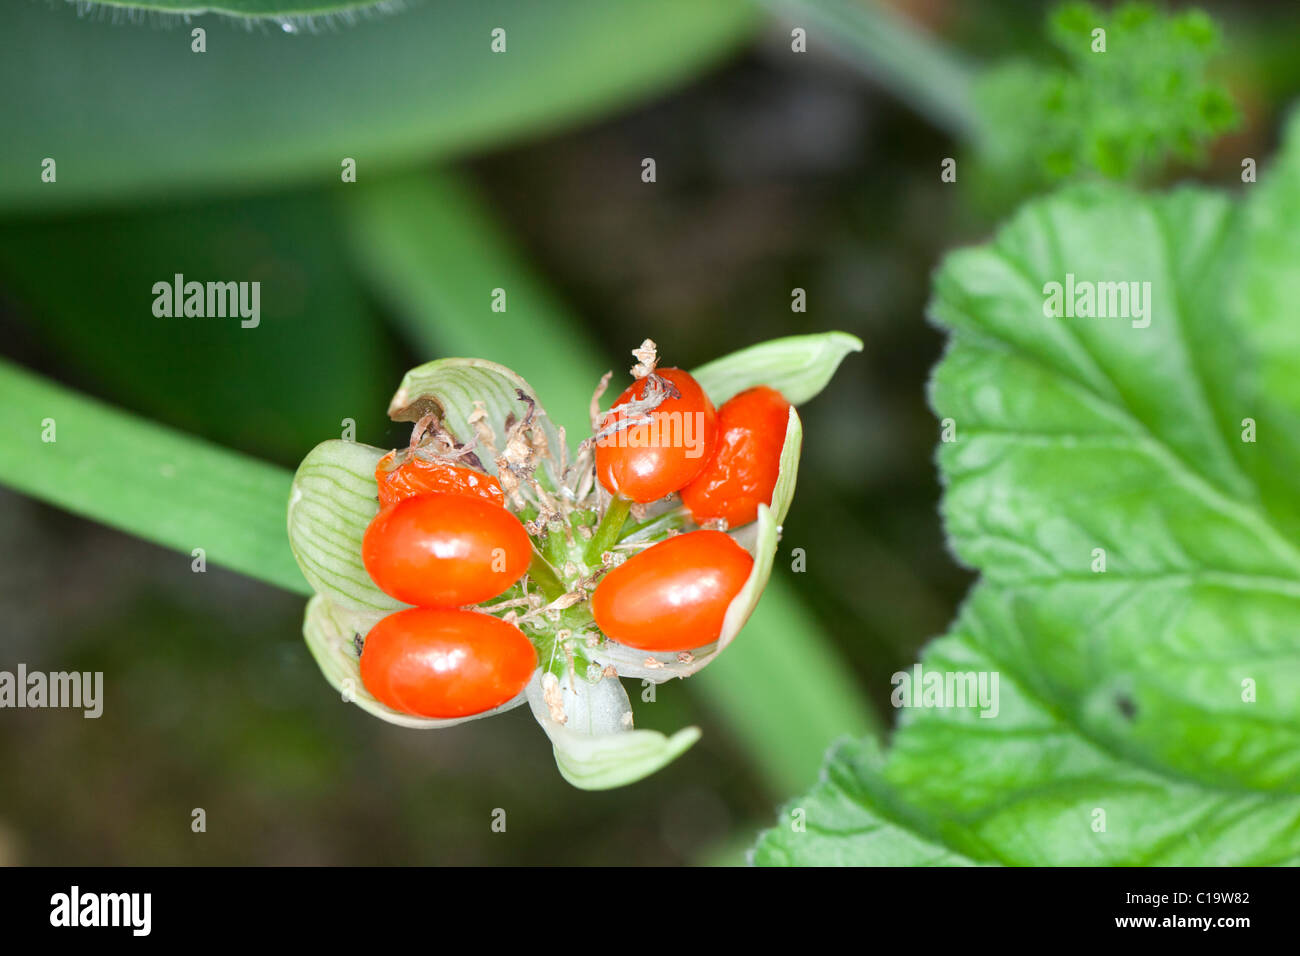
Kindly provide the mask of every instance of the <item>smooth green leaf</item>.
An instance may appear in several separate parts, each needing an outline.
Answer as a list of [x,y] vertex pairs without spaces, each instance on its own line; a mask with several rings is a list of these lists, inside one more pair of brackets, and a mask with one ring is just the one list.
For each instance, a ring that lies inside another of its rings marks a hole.
[[[702,735],[697,727],[687,727],[669,737],[656,731],[632,729],[632,713],[627,694],[617,677],[597,678],[594,683],[578,679],[551,684],[552,701],[548,701],[543,681],[550,677],[539,671],[525,691],[534,716],[552,741],[556,763],[563,777],[573,786],[586,790],[610,789],[635,782],[659,770],[692,746]],[[562,714],[563,722],[554,719]]]
[[101,7],[109,10],[136,13],[184,14],[190,16],[212,13],[244,18],[273,18],[287,25],[287,32],[292,32],[298,24],[310,26],[314,17],[336,15],[344,22],[352,22],[352,18],[362,12],[386,12],[395,8],[391,0],[217,0],[211,3],[200,0],[81,0],[91,9]]
[[5,362],[0,362],[0,481],[17,490],[80,515],[179,551],[187,564],[194,548],[203,548],[207,560],[292,591],[308,593],[308,586],[295,564],[284,534],[284,507],[289,495],[291,475],[285,470],[143,420],[77,394]]
[[360,674],[360,662],[356,639],[363,638],[386,613],[382,611],[351,611],[339,607],[323,594],[316,594],[308,601],[304,622],[304,635],[308,648],[329,683],[340,692],[342,700],[355,704],[370,714],[393,724],[416,729],[439,729],[503,713],[523,704],[526,698],[522,692],[515,698],[499,707],[463,718],[449,719],[420,718],[394,710],[379,702],[365,687]]
[[[1295,337],[1288,289],[1297,283],[1284,251],[1300,247],[1300,227],[1284,213],[1300,204],[1300,123],[1294,123],[1276,176],[1245,205],[1193,188],[1151,198],[1116,186],[1074,189],[1024,208],[990,245],[950,255],[937,277],[931,314],[952,332],[952,346],[934,374],[932,398],[938,416],[954,421],[957,438],[941,447],[945,519],[956,554],[984,575],[949,635],[929,646],[920,663],[927,672],[997,675],[1000,690],[993,707],[908,708],[884,760],[853,766],[854,810],[809,817],[809,831],[850,830],[877,816],[927,843],[911,862],[929,860],[933,844],[971,860],[1023,864],[1264,864],[1300,862],[1300,655],[1293,636],[1300,613],[1300,526],[1296,521],[1294,461],[1300,448],[1300,377],[1283,373],[1296,354],[1276,351]],[[1045,316],[1046,285],[1069,275],[1080,281],[1150,282],[1149,319]],[[779,828],[763,836],[757,862],[900,862],[864,842],[851,852]],[[907,816],[888,812],[876,794],[884,789],[906,802]]]
[[691,371],[717,406],[740,392],[758,385],[767,385],[780,391],[792,403],[798,405],[810,400],[822,391],[847,355],[862,350],[862,341],[847,333],[832,332],[785,337],[772,340],[730,353]]
[[[99,18],[79,18],[73,4],[9,3],[0,37],[0,88],[5,89],[4,150],[0,151],[0,208],[46,211],[203,192],[270,188],[298,182],[332,183],[337,189],[353,189],[387,170],[470,151],[578,121],[650,96],[688,78],[744,40],[755,20],[745,0],[630,0],[602,5],[579,0],[521,3],[511,0],[440,0],[416,3],[389,16],[360,17],[354,26],[292,36],[279,31],[210,29],[205,53],[193,53],[188,31],[112,25]],[[507,29],[507,53],[491,52],[491,30]],[[357,184],[340,181],[344,158],[356,161]],[[57,163],[57,181],[42,182],[42,162],[48,157]]]

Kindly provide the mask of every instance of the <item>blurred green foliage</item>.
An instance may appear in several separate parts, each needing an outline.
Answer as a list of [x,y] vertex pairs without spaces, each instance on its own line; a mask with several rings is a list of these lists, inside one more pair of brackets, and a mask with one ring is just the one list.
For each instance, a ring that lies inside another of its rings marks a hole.
[[[623,0],[615,4],[552,0],[544,4],[501,0],[417,0],[396,14],[363,19],[351,27],[295,36],[208,19],[207,53],[193,53],[187,29],[151,29],[144,24],[111,25],[99,17],[79,18],[72,4],[10,3],[0,37],[0,89],[6,90],[2,116],[9,148],[0,152],[0,209],[55,210],[310,182],[338,182],[343,158],[354,158],[361,177],[557,128],[627,104],[695,74],[748,36],[755,21],[746,0]],[[508,54],[491,52],[491,30],[508,24]],[[58,184],[42,182],[39,172],[45,157],[57,160]]]
[[1185,162],[1202,161],[1209,141],[1238,124],[1240,116],[1226,87],[1207,72],[1213,57],[1221,52],[1219,32],[1212,19],[1199,9],[1167,14],[1148,2],[1128,2],[1106,11],[1090,3],[1072,2],[1060,5],[1048,19],[1047,33],[1063,65],[1015,60],[999,64],[980,78],[977,88],[980,156],[993,174],[1025,195],[1059,181],[1087,174],[1129,180],[1157,172],[1169,156]]

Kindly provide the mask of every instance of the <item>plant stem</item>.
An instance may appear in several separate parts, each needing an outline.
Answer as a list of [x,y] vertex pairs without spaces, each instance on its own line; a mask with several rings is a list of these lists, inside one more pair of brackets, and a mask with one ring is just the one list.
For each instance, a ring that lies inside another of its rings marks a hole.
[[549,563],[538,551],[534,548],[527,574],[539,588],[547,602],[553,601],[562,596],[566,591],[564,585]]
[[602,555],[617,542],[630,511],[631,501],[616,494],[612,500],[588,544],[584,558],[589,567],[598,567],[601,563]]

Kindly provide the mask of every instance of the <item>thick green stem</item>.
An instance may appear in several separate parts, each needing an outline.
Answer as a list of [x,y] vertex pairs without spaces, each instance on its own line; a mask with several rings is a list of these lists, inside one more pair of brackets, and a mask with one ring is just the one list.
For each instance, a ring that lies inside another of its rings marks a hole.
[[620,496],[614,496],[588,544],[585,554],[585,560],[589,567],[600,566],[602,555],[619,540],[622,529],[630,512],[631,501]]

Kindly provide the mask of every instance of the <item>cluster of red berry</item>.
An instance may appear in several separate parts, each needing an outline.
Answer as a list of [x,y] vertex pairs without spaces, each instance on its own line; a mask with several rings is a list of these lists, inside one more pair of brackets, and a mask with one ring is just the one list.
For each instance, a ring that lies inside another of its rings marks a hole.
[[[616,400],[591,441],[596,476],[618,506],[647,506],[677,492],[698,530],[671,535],[616,565],[607,555],[587,581],[596,581],[589,596],[591,618],[608,639],[650,652],[693,650],[719,639],[727,609],[750,575],[754,559],[723,530],[755,521],[760,504],[771,504],[791,406],[777,390],[762,386],[744,391],[716,409],[695,378],[683,370],[650,368]],[[422,454],[393,452],[382,458],[376,471],[381,509],[366,531],[361,555],[367,572],[380,590],[414,607],[383,617],[365,637],[360,664],[363,683],[378,700],[399,711],[424,717],[451,718],[477,714],[509,702],[524,689],[539,663],[533,643],[512,621],[470,608],[509,591],[539,560],[526,526],[507,507],[507,497],[496,477],[464,464]],[[695,442],[663,439],[674,432],[666,422],[697,422]]]

